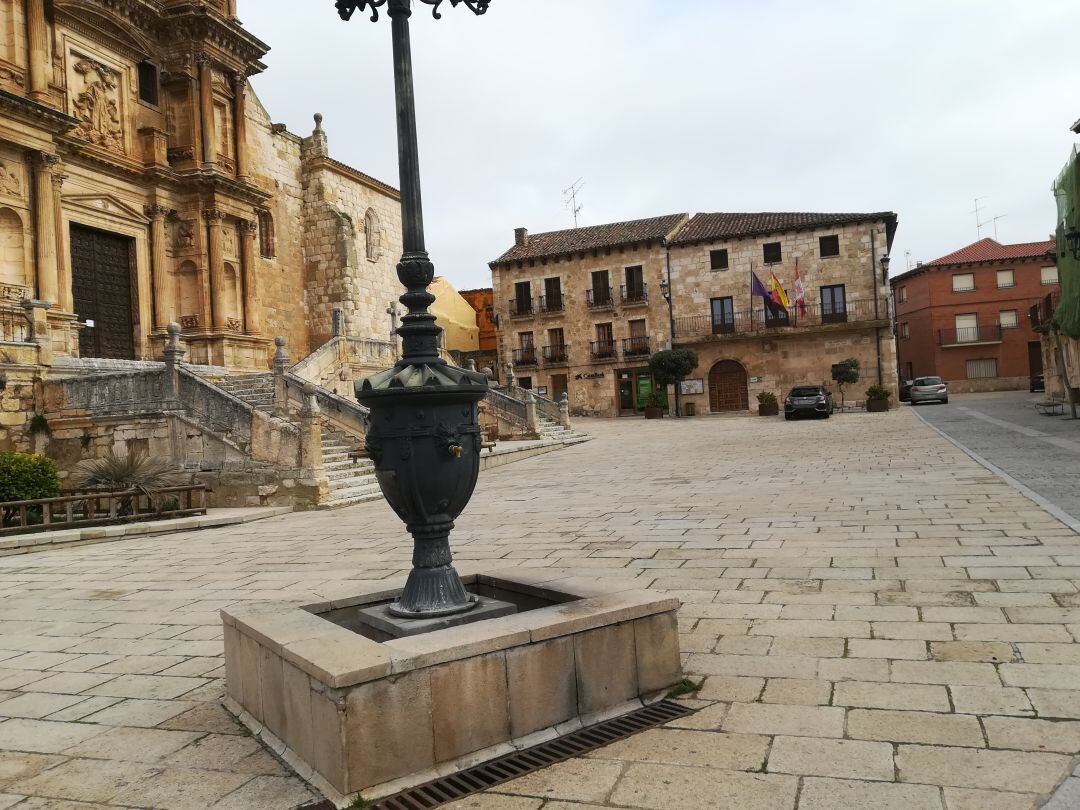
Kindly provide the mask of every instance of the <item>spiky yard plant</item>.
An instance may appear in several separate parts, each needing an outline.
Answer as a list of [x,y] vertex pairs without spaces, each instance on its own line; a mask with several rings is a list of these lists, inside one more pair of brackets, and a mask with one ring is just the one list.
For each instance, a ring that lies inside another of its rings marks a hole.
[[[162,490],[185,483],[183,473],[175,468],[167,459],[152,457],[144,452],[117,454],[110,448],[103,457],[80,461],[76,466],[73,476],[74,482],[79,488],[120,492],[135,491],[144,495],[155,505]],[[121,513],[131,514],[132,497],[121,500]]]

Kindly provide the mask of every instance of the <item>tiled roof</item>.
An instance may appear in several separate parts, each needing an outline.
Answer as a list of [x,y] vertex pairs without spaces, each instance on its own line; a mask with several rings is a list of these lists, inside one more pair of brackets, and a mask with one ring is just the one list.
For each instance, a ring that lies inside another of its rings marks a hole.
[[897,215],[891,212],[861,213],[761,212],[755,213],[701,213],[694,216],[671,243],[685,245],[788,231],[808,230],[831,226],[883,220],[890,226],[889,242],[896,227]]
[[688,218],[688,214],[677,214],[646,219],[537,234],[529,234],[525,245],[516,245],[490,264],[495,265],[517,261],[546,258],[667,238]]
[[922,266],[929,267],[998,261],[1013,261],[1039,258],[1056,251],[1056,244],[1054,240],[1026,243],[1003,245],[990,238],[985,238]]

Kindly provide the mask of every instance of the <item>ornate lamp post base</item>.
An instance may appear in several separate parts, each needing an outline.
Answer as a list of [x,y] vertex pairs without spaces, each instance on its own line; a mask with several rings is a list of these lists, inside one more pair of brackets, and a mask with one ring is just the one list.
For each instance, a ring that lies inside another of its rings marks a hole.
[[451,565],[428,569],[414,569],[410,574],[405,589],[398,600],[389,606],[388,612],[395,617],[409,619],[426,619],[447,617],[467,612],[475,608],[479,603],[478,597],[467,592],[456,569]]

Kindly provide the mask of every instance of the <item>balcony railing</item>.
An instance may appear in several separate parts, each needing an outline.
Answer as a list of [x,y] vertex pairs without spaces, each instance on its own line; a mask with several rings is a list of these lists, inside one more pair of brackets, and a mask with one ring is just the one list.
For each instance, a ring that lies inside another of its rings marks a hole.
[[590,343],[590,358],[594,361],[610,361],[618,359],[617,347],[615,341],[600,341]]
[[650,354],[650,339],[646,336],[630,337],[623,340],[623,351],[624,357],[637,357]]
[[513,351],[513,362],[516,367],[533,367],[538,366],[538,357],[535,347],[517,349]]
[[18,343],[25,343],[29,341],[31,335],[30,322],[27,316],[27,310],[21,308],[17,309],[0,308],[0,341]]
[[612,293],[612,287],[605,288],[587,290],[587,306],[591,309],[611,308],[614,304],[614,299]]
[[623,285],[620,289],[621,300],[623,304],[628,306],[639,305],[644,305],[648,303],[647,284],[639,285]]
[[561,294],[556,296],[541,296],[539,299],[539,311],[541,314],[556,313],[564,312],[564,299]]
[[1054,317],[1059,301],[1060,292],[1054,291],[1041,299],[1030,307],[1029,316],[1033,329],[1047,328],[1053,325]]
[[544,364],[547,366],[568,365],[568,346],[560,344],[552,346],[546,346],[542,348]]
[[970,327],[964,327],[956,329],[947,329],[939,330],[939,346],[956,346],[974,344],[997,343],[1002,341],[1002,329],[999,324]]
[[775,312],[762,308],[726,313],[721,317],[702,315],[677,318],[675,327],[676,339],[682,340],[706,337],[710,335],[723,336],[743,335],[773,329],[806,328],[833,324],[854,323],[889,319],[888,303],[884,299],[878,302],[876,310],[874,300],[865,300],[849,300],[842,306],[813,304],[806,307],[805,313],[801,314],[794,305],[787,313]]
[[524,317],[528,317],[534,314],[534,302],[532,298],[526,299],[510,299],[509,306],[510,317],[515,318]]

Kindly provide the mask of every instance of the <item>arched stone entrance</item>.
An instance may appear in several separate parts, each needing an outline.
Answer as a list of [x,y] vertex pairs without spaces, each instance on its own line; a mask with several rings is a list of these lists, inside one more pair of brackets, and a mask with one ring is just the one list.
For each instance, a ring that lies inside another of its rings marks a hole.
[[731,360],[721,360],[712,367],[709,377],[710,411],[716,413],[744,410],[749,410],[748,377],[745,368],[738,362]]

